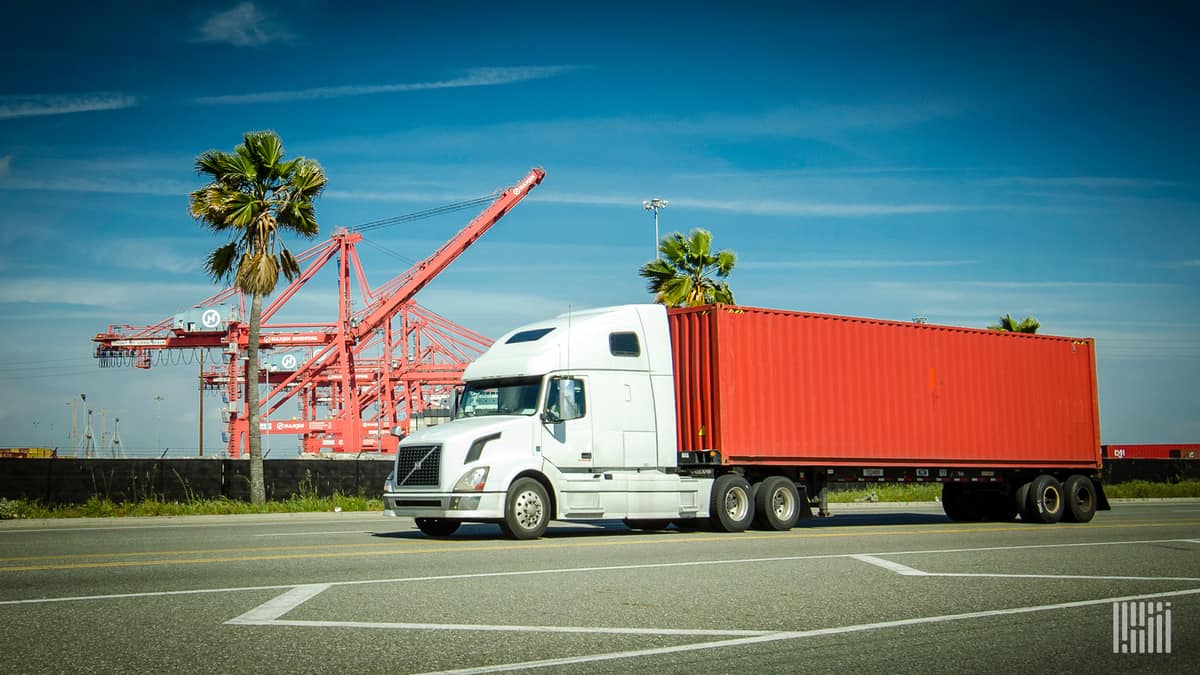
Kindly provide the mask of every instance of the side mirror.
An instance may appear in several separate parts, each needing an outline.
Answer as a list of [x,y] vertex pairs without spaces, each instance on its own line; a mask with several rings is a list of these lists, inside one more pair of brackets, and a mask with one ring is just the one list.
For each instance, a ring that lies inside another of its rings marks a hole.
[[391,429],[391,434],[401,440],[405,438],[406,434],[402,426],[396,426]]

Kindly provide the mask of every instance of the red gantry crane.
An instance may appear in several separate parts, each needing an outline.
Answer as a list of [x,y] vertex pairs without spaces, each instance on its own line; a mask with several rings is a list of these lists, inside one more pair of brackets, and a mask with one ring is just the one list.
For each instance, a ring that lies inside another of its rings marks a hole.
[[[413,297],[541,182],[546,172],[535,167],[516,185],[489,197],[336,231],[329,240],[296,256],[303,271],[263,310],[261,335],[260,428],[264,434],[299,434],[303,452],[394,452],[397,440],[387,432],[393,425],[410,429],[429,421],[427,414],[441,410],[467,364],[492,344],[489,339],[446,320],[416,303]],[[164,351],[221,349],[223,361],[201,372],[202,387],[221,390],[230,406],[221,412],[227,425],[227,452],[236,459],[248,451],[248,411],[245,400],[248,324],[244,322],[246,298],[230,287],[200,302],[187,311],[150,326],[110,325],[108,331],[92,337],[101,367],[130,365],[148,370],[156,361],[179,362],[163,355]],[[488,206],[458,233],[428,257],[374,290],[369,287],[356,247],[364,231],[490,202]],[[338,320],[328,323],[273,323],[272,319],[322,267],[337,259]],[[272,418],[287,402],[295,402],[297,411],[286,419]],[[363,308],[354,310],[354,285],[358,290]]]

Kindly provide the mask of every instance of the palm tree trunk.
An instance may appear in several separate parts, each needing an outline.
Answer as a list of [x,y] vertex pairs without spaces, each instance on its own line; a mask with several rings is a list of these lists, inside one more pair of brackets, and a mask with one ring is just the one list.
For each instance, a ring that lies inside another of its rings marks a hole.
[[262,298],[261,294],[255,292],[252,297],[249,325],[245,395],[248,413],[248,436],[250,467],[250,498],[252,504],[260,505],[266,502],[265,492],[264,469],[261,440],[259,399],[260,395],[258,384],[259,376],[259,361],[258,357]]

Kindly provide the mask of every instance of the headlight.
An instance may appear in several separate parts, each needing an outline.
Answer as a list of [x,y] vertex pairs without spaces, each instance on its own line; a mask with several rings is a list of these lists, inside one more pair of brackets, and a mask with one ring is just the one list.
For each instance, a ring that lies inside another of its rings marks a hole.
[[488,467],[477,467],[465,473],[454,485],[453,491],[458,492],[475,492],[482,491],[488,475]]

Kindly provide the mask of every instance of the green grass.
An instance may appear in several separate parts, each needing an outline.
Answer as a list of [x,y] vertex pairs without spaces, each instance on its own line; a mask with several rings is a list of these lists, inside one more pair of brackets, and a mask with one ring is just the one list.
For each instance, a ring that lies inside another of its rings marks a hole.
[[272,501],[258,507],[247,502],[227,499],[196,499],[185,502],[172,502],[149,499],[132,502],[117,502],[94,496],[82,504],[64,504],[48,506],[36,501],[11,500],[0,499],[0,519],[25,518],[127,517],[280,513],[320,512],[345,511],[383,511],[383,504],[380,498],[336,494],[331,497],[319,497],[312,494],[301,494],[279,501]]
[[1200,497],[1200,480],[1188,480],[1175,483],[1154,483],[1140,480],[1105,486],[1105,494],[1110,498],[1169,498]]
[[[846,503],[862,501],[897,502],[911,502],[932,501],[941,495],[941,484],[903,484],[883,483],[863,489],[830,489],[829,500],[833,503]],[[870,495],[874,495],[873,499],[868,499]]]

